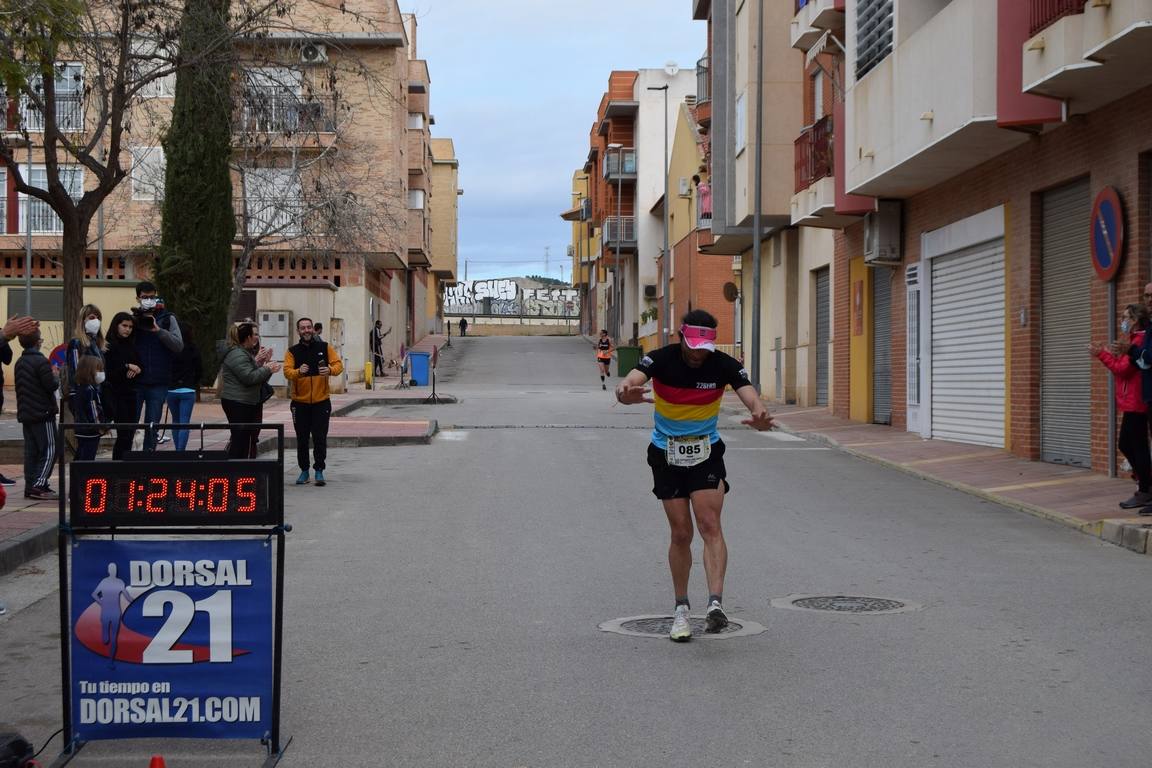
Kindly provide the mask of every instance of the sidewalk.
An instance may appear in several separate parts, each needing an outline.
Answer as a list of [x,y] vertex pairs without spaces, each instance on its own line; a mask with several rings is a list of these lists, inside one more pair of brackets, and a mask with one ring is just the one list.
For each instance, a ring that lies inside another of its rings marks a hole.
[[[847,453],[1025,512],[1064,524],[1141,554],[1152,554],[1148,533],[1152,530],[1152,517],[1139,517],[1134,510],[1123,510],[1116,506],[1136,489],[1132,480],[1110,477],[1089,470],[1021,459],[1001,449],[925,438],[884,425],[858,423],[834,416],[828,407],[811,408],[769,405],[770,411],[784,430],[835,446]],[[734,395],[728,394],[734,411],[741,408]]]
[[[7,503],[0,511],[0,575],[10,572],[24,563],[55,548],[59,509],[58,502],[36,502],[23,498],[22,430],[12,413],[4,413],[0,420],[0,472],[18,483],[7,488]],[[431,386],[395,389],[400,380],[397,371],[392,371],[389,376],[377,380],[374,390],[366,390],[363,383],[351,384],[348,392],[332,395],[333,411],[329,433],[329,446],[334,448],[410,444],[429,444],[438,428],[436,420],[356,418],[355,411],[362,406],[422,403],[431,393]],[[264,423],[285,425],[286,471],[294,475],[297,469],[291,451],[296,446],[291,422],[290,401],[283,397],[275,397],[264,404]],[[218,400],[212,395],[206,395],[203,401],[196,404],[192,415],[193,423],[227,423]],[[205,449],[222,450],[228,439],[228,430],[204,431],[203,444]],[[444,344],[445,336],[428,336],[412,348],[418,351],[429,351]],[[274,449],[274,438],[266,429],[261,436],[260,449],[265,451]],[[188,448],[200,447],[200,433],[192,430]],[[111,437],[102,441],[101,456],[106,457],[111,448]],[[173,450],[172,442],[158,446],[160,452]],[[437,393],[442,402],[455,402],[454,398]],[[59,485],[54,472],[51,486],[58,491]]]

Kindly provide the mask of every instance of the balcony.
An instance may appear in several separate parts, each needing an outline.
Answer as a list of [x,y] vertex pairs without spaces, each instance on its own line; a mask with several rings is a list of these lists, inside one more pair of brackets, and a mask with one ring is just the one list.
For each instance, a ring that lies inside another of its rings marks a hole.
[[791,46],[807,52],[826,30],[842,29],[845,24],[845,0],[795,0],[795,15],[790,26]]
[[249,238],[263,237],[273,241],[294,239],[307,234],[316,234],[323,230],[320,214],[317,210],[310,210],[304,199],[279,196],[260,196],[250,195],[247,200],[248,221],[245,229],[244,209],[240,200],[234,201],[236,219],[237,237],[243,237],[246,233]]
[[[55,104],[56,122],[58,129],[66,133],[82,131],[84,127],[83,106],[83,94],[71,92],[57,92],[55,96]],[[21,103],[21,127],[31,133],[44,132],[44,115],[24,98]]]
[[[843,174],[846,193],[877,197],[906,197],[936,186],[1027,141],[1022,132],[1002,130],[997,124],[997,14],[988,12],[989,0],[952,0],[880,60],[865,77],[857,81],[846,96],[844,131],[846,147],[836,174]],[[855,59],[856,51],[849,51],[849,59]]]
[[709,57],[704,56],[696,63],[696,81],[697,85],[696,92],[696,102],[697,106],[711,101],[711,74]]
[[1061,18],[1069,15],[1083,13],[1085,0],[1030,0],[1030,34],[1035,35]]
[[832,116],[826,116],[807,128],[795,142],[795,192],[799,193],[809,187],[813,182],[833,175],[833,143]]
[[1033,28],[1039,24],[1039,31],[1023,45],[1023,87],[1025,92],[1067,100],[1069,113],[1085,113],[1122,98],[1152,84],[1152,0],[1113,0],[1106,4],[1049,0],[1030,0]]
[[269,91],[264,93],[249,93],[242,107],[239,130],[245,133],[274,134],[291,135],[301,133],[331,133],[335,131],[335,117],[322,103],[315,101],[303,101],[294,93]]
[[634,216],[613,217],[604,218],[602,230],[602,241],[605,248],[614,249],[618,247],[622,250],[634,251],[636,247],[636,223]]
[[629,148],[618,150],[608,150],[604,158],[604,178],[613,181],[620,179],[624,180],[635,179],[637,171],[636,160],[636,150]]

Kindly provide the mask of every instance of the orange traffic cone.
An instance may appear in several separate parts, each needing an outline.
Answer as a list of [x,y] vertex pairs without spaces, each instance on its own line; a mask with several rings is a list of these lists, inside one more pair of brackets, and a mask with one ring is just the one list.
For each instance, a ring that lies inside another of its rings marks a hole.
[[166,768],[165,760],[162,756],[158,755],[154,755],[151,759],[150,763],[149,768]]

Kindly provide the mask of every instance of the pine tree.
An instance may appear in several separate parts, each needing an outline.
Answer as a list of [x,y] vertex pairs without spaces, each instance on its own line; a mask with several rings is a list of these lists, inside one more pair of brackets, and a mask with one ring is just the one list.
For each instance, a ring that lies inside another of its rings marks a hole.
[[224,337],[232,275],[232,243],[236,229],[229,164],[232,147],[232,75],[235,64],[231,55],[219,54],[220,39],[228,37],[229,0],[186,0],[179,44],[182,56],[193,56],[211,45],[218,50],[207,65],[178,71],[171,125],[163,143],[166,160],[165,186],[156,282],[169,308],[192,327],[202,356],[206,383],[215,379],[220,359],[214,340]]

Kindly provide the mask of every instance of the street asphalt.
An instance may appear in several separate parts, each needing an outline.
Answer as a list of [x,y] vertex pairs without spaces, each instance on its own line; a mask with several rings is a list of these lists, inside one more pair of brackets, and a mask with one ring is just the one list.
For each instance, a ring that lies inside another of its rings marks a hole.
[[[282,732],[292,738],[283,766],[648,766],[745,765],[807,768],[1146,767],[1152,758],[1152,677],[1143,655],[1152,632],[1152,607],[1143,597],[1150,560],[1047,521],[783,433],[752,433],[730,412],[723,416],[730,482],[724,517],[730,557],[725,606],[733,618],[764,626],[762,633],[682,644],[603,631],[604,622],[671,612],[672,596],[665,558],[667,528],[644,459],[652,406],[619,406],[600,386],[590,345],[580,338],[453,338],[440,383],[460,401],[452,405],[369,406],[356,412],[365,418],[436,418],[441,430],[431,445],[336,449],[329,458],[328,487],[286,487],[288,535]],[[11,610],[0,619],[0,731],[13,728],[40,746],[60,724],[59,624],[54,555],[0,578],[0,594]],[[255,742],[96,742],[71,765],[147,766],[151,754],[164,754],[168,768],[259,764]],[[874,615],[779,608],[799,595],[874,597],[906,602],[912,610]],[[690,583],[694,612],[702,611],[706,591],[698,561]]]

